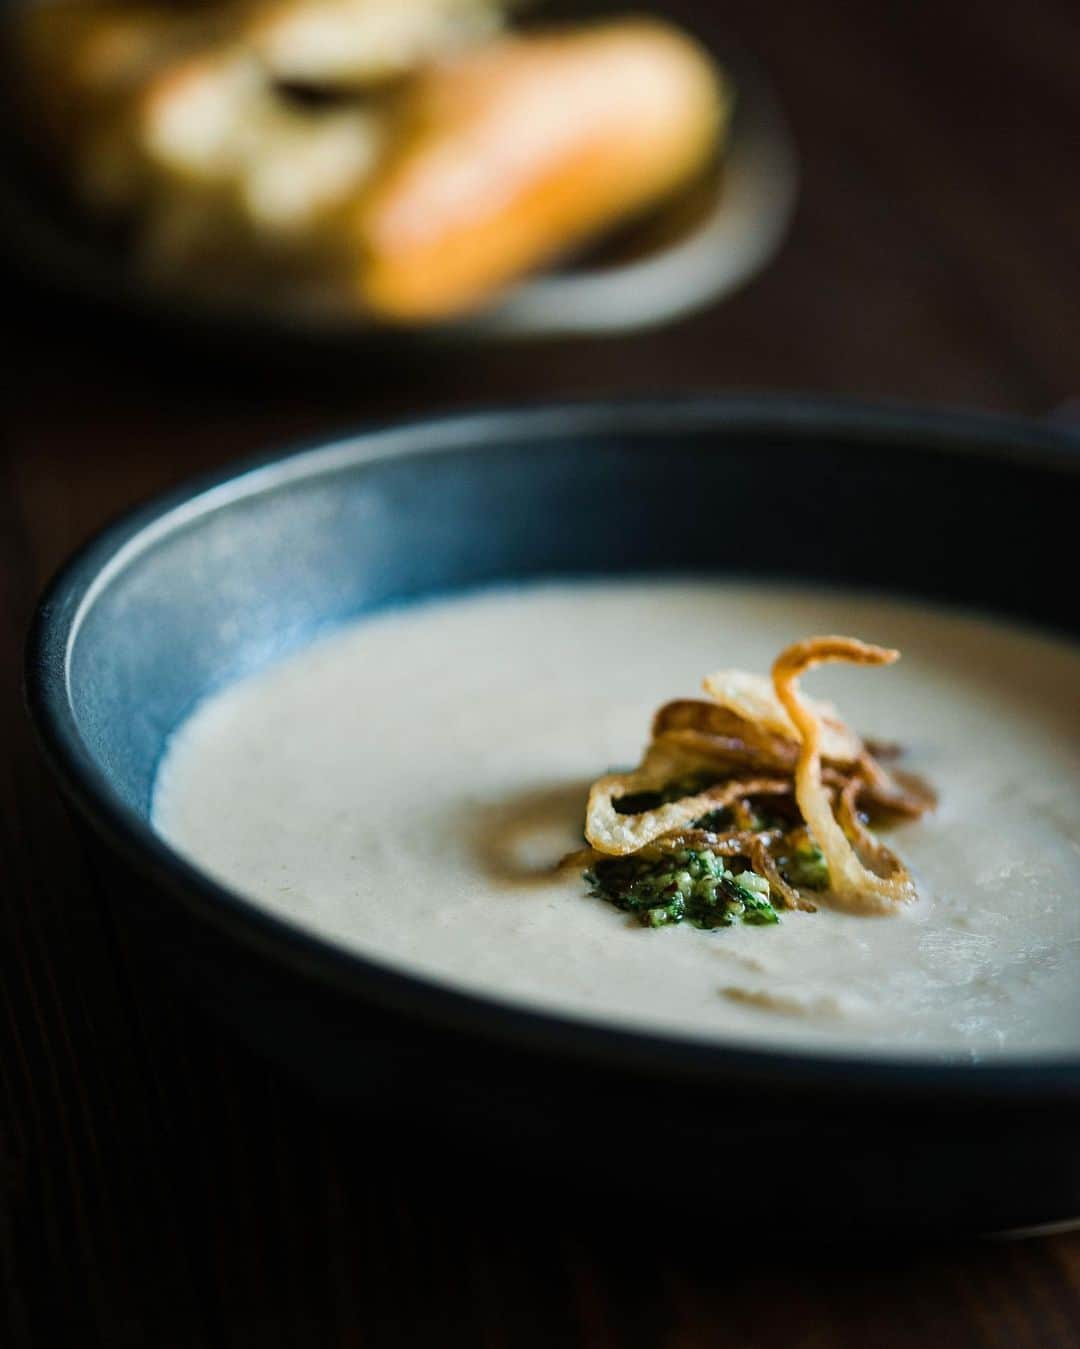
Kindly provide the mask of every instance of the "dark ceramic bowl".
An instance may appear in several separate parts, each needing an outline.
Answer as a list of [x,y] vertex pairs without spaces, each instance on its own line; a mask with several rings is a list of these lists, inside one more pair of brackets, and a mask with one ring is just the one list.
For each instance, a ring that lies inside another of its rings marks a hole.
[[[469,415],[368,432],[315,449],[275,457],[178,491],[110,527],[67,566],[42,601],[28,642],[28,702],[47,755],[92,844],[118,918],[144,955],[206,1008],[275,1060],[367,1110],[422,1117],[511,1147],[520,1165],[543,1156],[572,1188],[592,1179],[656,1189],[675,1202],[722,1202],[726,1218],[752,1213],[774,1227],[1000,1229],[1080,1215],[1080,1059],[955,1066],[761,1052],[601,1028],[454,992],[345,951],[271,916],[205,878],[156,838],[148,823],[151,782],[167,736],[203,695],[303,645],[313,633],[401,599],[512,578],[573,573],[737,571],[856,583],[1014,615],[1076,633],[1076,603],[1059,608],[1056,583],[1071,573],[1080,453],[1069,435],[1022,421],[780,398],[720,398],[620,403]],[[639,1165],[659,1147],[672,1165]]]

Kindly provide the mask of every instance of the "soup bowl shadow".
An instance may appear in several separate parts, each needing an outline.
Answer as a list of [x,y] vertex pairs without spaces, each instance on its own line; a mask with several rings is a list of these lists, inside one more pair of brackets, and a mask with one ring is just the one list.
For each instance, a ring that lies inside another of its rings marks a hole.
[[[318,1090],[385,1120],[426,1118],[507,1155],[519,1170],[555,1169],[564,1185],[628,1188],[679,1207],[721,1200],[729,1220],[753,1216],[791,1229],[994,1230],[1066,1219],[1080,1211],[1080,1058],[948,1062],[786,1053],[620,1030],[471,995],[347,951],[223,888],[170,849],[150,827],[153,778],[170,734],[201,699],[360,616],[426,596],[539,577],[704,573],[844,584],[978,608],[1076,635],[1077,611],[1058,607],[1053,579],[1070,574],[1080,451],[1068,434],[1025,421],[793,397],[647,399],[478,413],[385,428],[250,463],[151,503],[107,529],[68,564],[42,598],[27,645],[26,698],[45,753],[84,833],[115,918],[141,959],[241,1038]],[[517,867],[512,853],[488,863]]]

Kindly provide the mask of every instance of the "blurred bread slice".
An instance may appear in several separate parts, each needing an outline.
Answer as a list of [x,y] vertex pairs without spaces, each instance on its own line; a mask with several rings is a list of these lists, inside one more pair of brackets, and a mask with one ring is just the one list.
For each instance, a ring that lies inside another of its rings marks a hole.
[[277,80],[294,85],[357,89],[400,76],[424,60],[491,35],[500,27],[505,4],[497,0],[268,0],[257,6],[241,35]]
[[479,307],[509,282],[611,224],[664,198],[703,166],[714,151],[726,125],[729,99],[722,81],[706,54],[689,38],[666,24],[642,19],[544,35],[504,37],[431,66],[414,77],[404,95],[391,148],[354,218],[363,256],[358,284],[372,310],[405,322],[438,319]]

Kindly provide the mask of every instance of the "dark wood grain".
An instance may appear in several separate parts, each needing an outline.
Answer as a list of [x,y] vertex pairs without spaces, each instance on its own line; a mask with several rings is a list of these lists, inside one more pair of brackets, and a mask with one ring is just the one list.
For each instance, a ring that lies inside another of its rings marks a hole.
[[[1080,391],[1078,10],[1069,0],[949,6],[729,3],[722,23],[770,69],[795,128],[803,161],[804,191],[792,237],[771,270],[720,308],[664,332],[624,340],[511,350],[293,362],[185,344],[39,294],[14,272],[6,278],[12,352],[0,484],[0,1228],[1,1344],[134,1346],[587,1346],[591,1349],[710,1346],[1066,1346],[1080,1341],[1080,1236],[922,1249],[788,1250],[782,1238],[756,1263],[731,1255],[723,1213],[709,1215],[716,1243],[696,1253],[658,1253],[647,1220],[610,1222],[585,1195],[552,1191],[542,1202],[514,1177],[442,1151],[434,1118],[430,1157],[404,1159],[359,1120],[312,1099],[154,987],[123,948],[33,746],[19,703],[19,654],[34,595],[59,561],[113,513],[187,475],[276,442],[390,415],[475,402],[649,388],[784,387],[909,397],[1043,414]],[[668,7],[693,21],[710,8],[688,0]]]

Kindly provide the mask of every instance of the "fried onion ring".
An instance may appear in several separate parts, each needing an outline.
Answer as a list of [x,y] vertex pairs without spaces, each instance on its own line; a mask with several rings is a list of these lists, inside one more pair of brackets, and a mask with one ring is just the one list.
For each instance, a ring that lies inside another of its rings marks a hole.
[[745,796],[787,794],[793,789],[790,779],[729,779],[701,792],[638,814],[624,814],[617,811],[614,803],[624,796],[640,792],[658,790],[685,771],[686,761],[680,759],[674,772],[671,752],[662,745],[651,747],[641,767],[633,773],[609,775],[598,780],[591,789],[586,809],[585,835],[589,844],[599,852],[613,857],[631,854],[664,835],[683,828],[711,810],[720,809]]
[[710,851],[719,856],[750,858],[756,837],[761,837],[770,843],[781,836],[781,831],[763,831],[760,836],[751,830],[738,828],[721,834],[706,829],[691,829],[672,832],[655,840],[653,846],[669,851],[688,849],[700,851]]
[[[769,678],[739,670],[729,669],[715,672],[704,679],[703,687],[720,707],[727,709],[762,732],[767,732],[797,748],[800,739],[797,726]],[[834,706],[822,701],[806,699],[807,705],[813,712],[820,726],[820,754],[823,759],[838,764],[855,763],[863,752],[863,744],[858,735],[845,725]]]
[[888,913],[917,896],[910,874],[890,851],[877,845],[868,860],[885,868],[883,875],[865,865],[835,817],[822,778],[822,748],[824,733],[819,710],[798,691],[798,680],[804,673],[826,662],[844,662],[859,665],[888,665],[900,657],[897,651],[869,645],[855,639],[833,636],[805,639],[786,648],[773,663],[772,676],[776,696],[800,734],[802,742],[795,775],[795,797],[801,813],[827,864],[830,881],[830,894],[840,905],[855,913]]
[[745,719],[730,709],[705,700],[681,699],[664,704],[655,714],[652,729],[653,740],[681,746],[707,760],[723,765],[748,766],[759,771],[766,768],[788,773],[793,773],[798,754],[798,742]]

